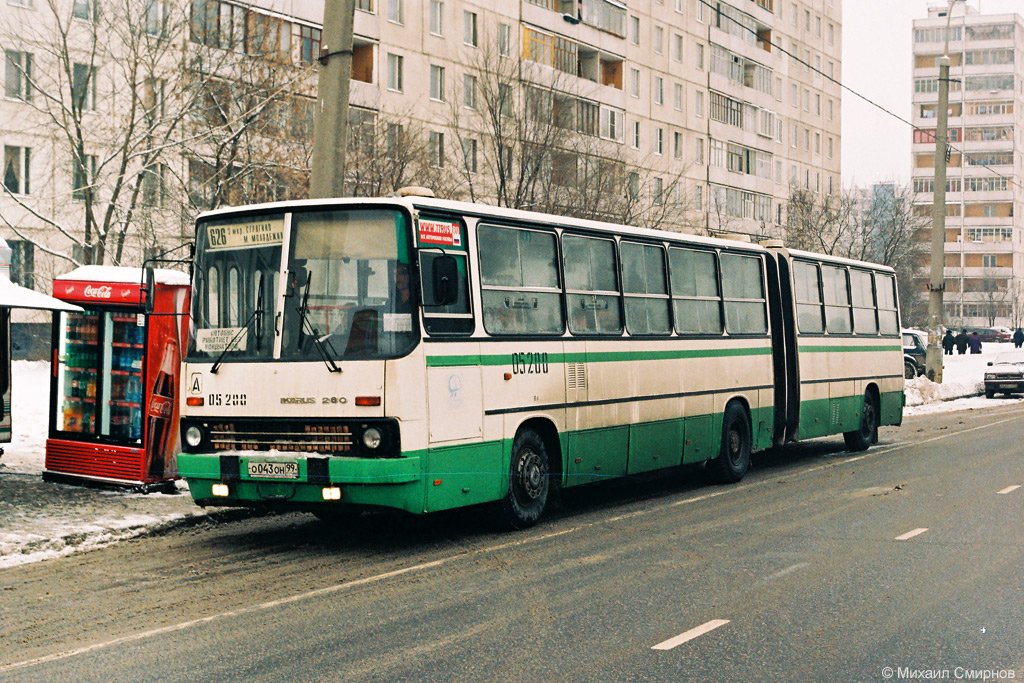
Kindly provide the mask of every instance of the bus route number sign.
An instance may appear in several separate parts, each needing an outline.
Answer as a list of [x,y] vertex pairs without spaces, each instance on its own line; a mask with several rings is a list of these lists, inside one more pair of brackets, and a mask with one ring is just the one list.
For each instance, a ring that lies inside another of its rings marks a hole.
[[544,374],[549,372],[548,352],[523,352],[523,353],[512,353],[512,364],[513,374]]

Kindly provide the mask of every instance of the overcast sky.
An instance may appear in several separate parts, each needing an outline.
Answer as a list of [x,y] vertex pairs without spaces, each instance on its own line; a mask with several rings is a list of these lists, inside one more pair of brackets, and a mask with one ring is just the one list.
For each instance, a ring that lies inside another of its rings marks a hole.
[[[946,0],[843,0],[843,83],[852,90],[879,104],[907,121],[911,121],[912,69],[912,21],[927,17],[928,6],[946,6]],[[868,186],[872,183],[890,179],[906,182],[910,177],[911,127],[844,89],[842,104],[842,173],[844,186]],[[968,4],[984,14],[1024,13],[1024,0],[968,0]]]

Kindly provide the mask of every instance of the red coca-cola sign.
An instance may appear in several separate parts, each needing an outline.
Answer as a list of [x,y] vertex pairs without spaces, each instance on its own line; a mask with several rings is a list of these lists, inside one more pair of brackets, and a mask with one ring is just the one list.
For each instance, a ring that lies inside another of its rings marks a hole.
[[69,280],[53,280],[53,295],[60,299],[78,302],[98,302],[118,304],[129,304],[140,305],[142,302],[140,285],[125,283],[86,282]]
[[149,410],[149,416],[158,417],[170,418],[173,411],[173,401],[169,398],[157,395],[153,395],[150,401]]

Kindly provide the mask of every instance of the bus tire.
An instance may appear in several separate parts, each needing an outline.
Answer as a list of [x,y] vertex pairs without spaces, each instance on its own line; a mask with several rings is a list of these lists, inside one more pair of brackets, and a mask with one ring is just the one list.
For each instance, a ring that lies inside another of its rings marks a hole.
[[844,433],[844,440],[848,450],[852,452],[866,451],[872,444],[877,443],[878,437],[879,415],[877,402],[872,393],[866,393],[863,400],[860,425],[858,429]]
[[727,404],[723,417],[722,439],[720,455],[712,463],[717,478],[723,483],[729,484],[739,482],[744,476],[749,468],[752,444],[750,420],[746,410],[740,403],[734,401]]
[[500,502],[501,521],[508,529],[524,529],[534,525],[541,517],[546,507],[551,488],[549,460],[543,439],[534,430],[526,429],[518,433],[513,443],[509,475],[509,486],[505,496]]

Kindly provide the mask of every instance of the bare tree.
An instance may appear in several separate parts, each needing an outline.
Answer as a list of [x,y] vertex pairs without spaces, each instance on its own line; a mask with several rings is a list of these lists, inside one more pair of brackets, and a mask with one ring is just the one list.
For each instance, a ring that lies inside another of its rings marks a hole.
[[690,208],[684,178],[687,166],[680,162],[672,171],[658,174],[650,169],[653,158],[639,158],[624,147],[621,117],[610,122],[602,116],[599,105],[574,92],[575,81],[557,68],[546,68],[511,54],[503,54],[497,40],[485,41],[469,55],[466,76],[451,101],[448,129],[456,141],[457,175],[462,196],[472,201],[491,201],[501,206],[656,228],[676,228],[686,225]]

